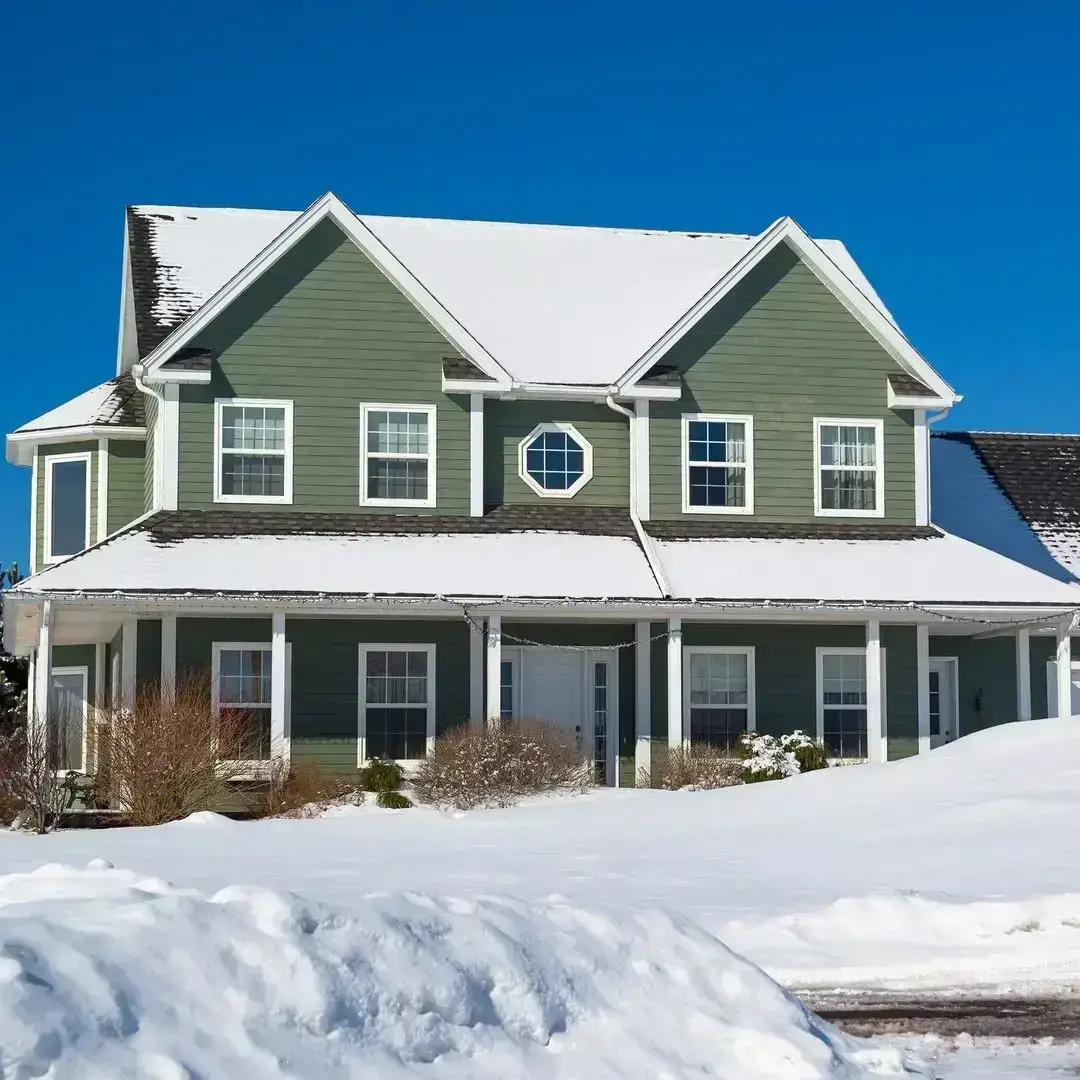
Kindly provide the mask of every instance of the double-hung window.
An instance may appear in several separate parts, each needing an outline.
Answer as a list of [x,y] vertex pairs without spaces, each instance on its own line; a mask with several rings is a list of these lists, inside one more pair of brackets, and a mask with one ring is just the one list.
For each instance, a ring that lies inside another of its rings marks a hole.
[[426,644],[365,644],[360,646],[360,663],[358,764],[369,758],[401,761],[416,760],[424,757],[435,740],[435,646]]
[[819,648],[817,653],[818,661],[818,693],[819,737],[824,744],[830,757],[840,759],[865,759],[867,755],[867,686],[865,650],[860,648]]
[[363,404],[361,408],[360,505],[436,506],[435,448],[436,444],[436,407],[430,406]]
[[755,728],[754,647],[699,647],[686,649],[684,668],[684,698],[688,724],[688,733],[691,743],[704,743],[723,749],[735,749],[739,736]]
[[218,727],[225,732],[219,751],[222,760],[242,762],[265,761],[270,759],[272,748],[271,707],[272,665],[272,649],[269,643],[214,643],[212,653],[213,707],[216,718],[228,717]]
[[879,420],[829,419],[814,419],[815,457],[815,513],[822,516],[884,516],[883,422]]
[[240,399],[219,399],[215,404],[215,502],[288,503],[292,502],[293,470],[293,410],[291,401]]
[[89,452],[53,455],[46,459],[44,557],[46,563],[57,561],[84,550],[90,544],[91,456]]
[[753,418],[749,416],[727,416],[695,414],[682,416],[683,469],[683,512],[692,513],[749,514],[753,512]]

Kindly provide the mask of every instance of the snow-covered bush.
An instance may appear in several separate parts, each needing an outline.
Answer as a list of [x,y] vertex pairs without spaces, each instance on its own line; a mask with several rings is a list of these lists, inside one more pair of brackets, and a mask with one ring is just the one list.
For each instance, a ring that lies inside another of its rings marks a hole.
[[743,782],[742,762],[731,752],[705,744],[693,743],[689,745],[667,748],[656,755],[650,769],[641,769],[637,786],[666,790],[703,790],[732,786]]
[[267,771],[265,781],[252,788],[246,795],[247,805],[254,817],[314,817],[330,805],[362,805],[365,793],[356,782],[341,774],[328,771],[314,764],[302,764],[290,765],[277,760]]
[[459,725],[436,740],[434,750],[421,762],[412,777],[411,789],[420,801],[464,810],[485,806],[510,806],[529,795],[557,791],[572,792],[585,790],[593,781],[592,766],[584,761],[577,740],[563,727],[542,721],[524,719],[483,726]]
[[823,746],[801,731],[797,730],[789,734],[777,736],[753,732],[741,736],[739,751],[744,782],[750,783],[784,778],[828,766],[827,752]]

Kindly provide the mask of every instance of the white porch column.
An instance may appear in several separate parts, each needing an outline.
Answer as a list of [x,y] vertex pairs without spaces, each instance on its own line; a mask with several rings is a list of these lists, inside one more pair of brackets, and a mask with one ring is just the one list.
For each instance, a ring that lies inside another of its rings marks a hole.
[[472,393],[469,397],[470,467],[470,516],[477,517],[483,516],[484,510],[484,398],[482,394]]
[[1030,720],[1032,716],[1031,673],[1030,648],[1030,629],[1018,629],[1016,637],[1017,693],[1017,716],[1019,720]]
[[[271,665],[271,753],[285,762],[290,761],[291,735],[288,725],[288,666],[285,613],[280,611],[272,613]],[[175,655],[175,641],[174,637],[174,659]]]
[[36,674],[36,648],[31,648],[29,653],[28,664],[27,699],[27,707],[26,714],[29,721],[32,722],[35,716],[36,684],[37,679]]
[[919,623],[916,627],[917,659],[917,683],[918,701],[917,705],[918,727],[918,749],[920,754],[928,752],[931,748],[930,716],[929,625]]
[[164,615],[161,620],[161,692],[164,699],[171,701],[175,700],[176,680],[176,655],[177,615]]
[[121,699],[124,709],[134,708],[136,685],[137,644],[138,619],[134,616],[125,616],[122,621],[121,640]]
[[486,719],[488,724],[495,725],[499,723],[501,718],[501,615],[493,614],[487,617],[486,664]]
[[35,708],[33,720],[43,726],[47,721],[51,694],[52,672],[52,642],[53,612],[51,600],[45,599],[41,608],[35,669]]
[[1071,665],[1071,633],[1075,623],[1071,616],[1058,623],[1056,633],[1056,646],[1055,650],[1057,703],[1056,716],[1061,719],[1071,716],[1071,692],[1072,688]]
[[869,762],[879,764],[887,761],[887,749],[883,721],[881,631],[880,620],[872,620],[867,623],[866,632],[866,681],[868,756]]
[[642,770],[649,771],[651,764],[651,641],[651,623],[638,621],[635,625],[635,780]]
[[484,719],[484,695],[485,691],[484,674],[484,629],[477,623],[469,621],[469,672],[470,680],[469,709],[470,725],[482,726]]
[[683,641],[681,618],[669,618],[668,623],[667,660],[667,724],[669,749],[682,745],[684,739],[682,690],[683,676]]

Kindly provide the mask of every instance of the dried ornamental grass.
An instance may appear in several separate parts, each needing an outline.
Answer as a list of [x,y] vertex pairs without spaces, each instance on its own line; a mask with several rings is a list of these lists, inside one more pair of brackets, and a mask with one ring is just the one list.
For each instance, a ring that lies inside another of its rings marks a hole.
[[708,744],[691,744],[667,748],[657,755],[650,769],[642,769],[639,774],[639,786],[665,790],[701,790],[721,788],[743,783],[743,765],[736,755],[726,750],[714,747]]

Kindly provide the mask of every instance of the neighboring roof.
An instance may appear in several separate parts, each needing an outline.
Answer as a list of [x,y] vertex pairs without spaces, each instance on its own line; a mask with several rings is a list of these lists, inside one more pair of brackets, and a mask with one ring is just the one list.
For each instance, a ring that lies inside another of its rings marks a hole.
[[[480,518],[213,511],[162,513],[17,585],[16,592],[196,593],[358,596],[558,598],[660,601],[664,599],[625,512],[613,509],[506,507]],[[961,539],[933,533],[922,539],[709,538],[655,540],[655,546],[676,601],[963,605],[1080,605],[1080,588],[1060,583]],[[676,528],[653,522],[661,537],[678,536]]]
[[933,519],[940,526],[1056,577],[1074,580],[1080,577],[1080,435],[1049,435],[979,432],[935,432],[931,444]]
[[[520,382],[610,386],[754,248],[759,237],[741,234],[694,233],[353,215],[484,349]],[[146,354],[228,282],[300,216],[295,212],[141,206],[129,208],[130,260],[140,355]],[[895,328],[892,317],[840,241],[820,240],[818,246],[880,314]]]
[[130,373],[125,373],[79,395],[73,399],[21,426],[13,434],[45,433],[60,429],[93,426],[144,427],[146,422],[144,395],[138,390]]

